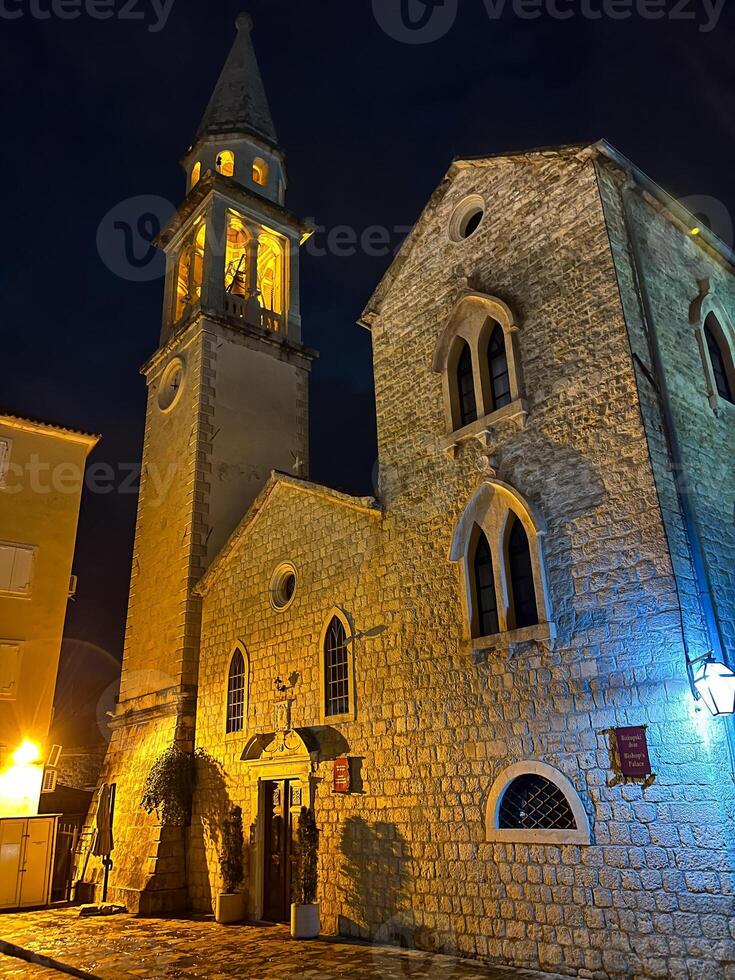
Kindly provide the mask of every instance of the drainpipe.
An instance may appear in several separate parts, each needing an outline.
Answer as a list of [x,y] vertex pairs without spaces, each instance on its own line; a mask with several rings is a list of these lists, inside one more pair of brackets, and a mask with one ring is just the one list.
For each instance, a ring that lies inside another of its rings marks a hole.
[[[664,434],[674,470],[676,492],[690,550],[697,589],[698,601],[707,629],[711,654],[722,663],[727,663],[713,592],[685,469],[681,447],[675,422],[658,333],[646,280],[643,271],[643,260],[632,209],[632,197],[639,195],[639,188],[629,176],[622,192],[625,229],[630,246],[635,283],[641,306],[655,383],[660,401]],[[726,728],[731,759],[731,773],[735,779],[735,748],[731,727],[726,720]],[[690,682],[692,665],[702,658],[691,658],[685,630],[682,620],[682,633]]]

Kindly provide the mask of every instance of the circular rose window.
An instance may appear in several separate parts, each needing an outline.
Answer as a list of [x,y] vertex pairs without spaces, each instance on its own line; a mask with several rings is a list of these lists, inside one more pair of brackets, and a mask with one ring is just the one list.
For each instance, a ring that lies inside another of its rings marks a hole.
[[276,569],[271,579],[270,590],[270,597],[271,603],[276,610],[283,611],[290,605],[294,598],[296,587],[296,569],[291,563],[284,563]]

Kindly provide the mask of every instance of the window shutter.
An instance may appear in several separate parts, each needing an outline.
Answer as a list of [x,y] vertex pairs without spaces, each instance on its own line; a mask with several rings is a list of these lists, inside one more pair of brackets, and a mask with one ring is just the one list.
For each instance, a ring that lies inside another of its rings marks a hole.
[[10,443],[4,439],[0,439],[0,482],[1,484],[6,473],[9,460],[10,450]]
[[0,545],[0,591],[9,592],[11,589],[11,584],[14,560],[15,549],[11,546],[7,545]]
[[20,644],[6,641],[0,641],[0,700],[15,700],[17,696],[17,690],[19,678],[21,649]]
[[16,548],[11,579],[10,591],[22,595],[29,595],[31,591],[31,585],[33,569],[34,551],[29,548]]

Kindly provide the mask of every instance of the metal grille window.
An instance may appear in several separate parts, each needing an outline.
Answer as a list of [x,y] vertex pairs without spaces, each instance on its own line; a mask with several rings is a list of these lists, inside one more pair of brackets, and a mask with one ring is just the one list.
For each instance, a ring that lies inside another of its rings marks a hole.
[[245,687],[246,676],[245,667],[245,661],[241,651],[237,650],[232,658],[228,676],[227,699],[226,734],[243,731],[244,725]]
[[496,324],[490,337],[488,348],[488,364],[490,380],[492,407],[493,412],[511,403],[510,378],[504,333],[500,324]]
[[465,426],[477,420],[477,410],[471,350],[468,344],[462,340],[462,349],[458,360],[456,373],[457,387],[457,394],[459,405],[460,425]]
[[544,776],[529,773],[520,776],[511,782],[504,794],[499,810],[498,825],[500,829],[546,830],[578,830],[570,805],[561,789]]
[[475,594],[477,610],[477,625],[478,635],[483,637],[497,634],[499,630],[499,624],[494,571],[491,551],[485,534],[480,532],[475,551],[474,560],[474,572]]
[[345,629],[340,619],[335,616],[330,623],[325,637],[324,656],[325,688],[325,716],[335,716],[349,713],[349,657]]
[[718,395],[734,404],[735,400],[731,386],[724,354],[716,333],[719,328],[719,322],[712,312],[706,319],[704,330]]
[[508,560],[510,573],[513,619],[515,628],[520,629],[538,624],[538,613],[528,537],[521,521],[515,515],[508,542]]

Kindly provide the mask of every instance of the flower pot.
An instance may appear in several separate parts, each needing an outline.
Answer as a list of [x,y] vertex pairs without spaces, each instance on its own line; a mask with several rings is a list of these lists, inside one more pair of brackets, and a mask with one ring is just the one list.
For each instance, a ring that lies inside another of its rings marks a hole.
[[223,924],[230,924],[241,922],[244,917],[244,897],[242,893],[235,893],[233,894],[218,894],[216,898],[215,913],[216,922]]
[[291,907],[291,937],[297,939],[310,939],[317,938],[320,933],[320,904],[308,904],[304,905],[293,903]]

